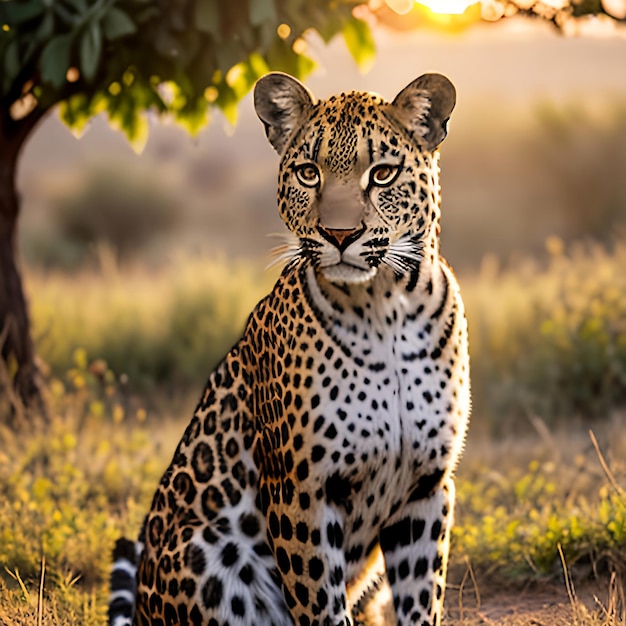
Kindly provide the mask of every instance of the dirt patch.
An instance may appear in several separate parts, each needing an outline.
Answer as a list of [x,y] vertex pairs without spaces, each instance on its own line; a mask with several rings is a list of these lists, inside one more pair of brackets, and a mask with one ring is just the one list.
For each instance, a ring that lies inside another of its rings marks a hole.
[[448,626],[573,626],[604,626],[624,624],[624,613],[620,608],[616,592],[606,583],[591,584],[572,590],[573,596],[569,596],[565,585],[535,583],[521,589],[513,590],[494,587],[488,588],[481,593],[464,585],[462,593],[459,587],[448,587],[446,600],[447,619],[443,622]]

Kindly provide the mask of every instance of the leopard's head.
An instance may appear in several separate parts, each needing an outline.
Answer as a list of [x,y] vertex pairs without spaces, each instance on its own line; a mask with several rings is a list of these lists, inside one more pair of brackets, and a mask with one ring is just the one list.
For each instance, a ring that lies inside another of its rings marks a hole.
[[448,79],[438,74],[426,74],[413,81],[389,103],[372,93],[351,92],[317,102],[301,83],[286,74],[272,73],[259,80],[254,93],[255,109],[265,127],[269,141],[281,157],[278,187],[279,214],[298,241],[285,254],[307,259],[328,280],[338,283],[361,283],[370,281],[385,264],[399,274],[412,270],[437,244],[439,218],[439,173],[437,148],[446,136],[446,125],[455,103],[455,89]]

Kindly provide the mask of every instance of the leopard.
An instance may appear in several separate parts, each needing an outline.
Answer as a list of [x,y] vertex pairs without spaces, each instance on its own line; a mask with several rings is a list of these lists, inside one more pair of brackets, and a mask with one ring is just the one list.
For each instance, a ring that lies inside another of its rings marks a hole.
[[197,626],[346,626],[390,623],[435,626],[441,625],[455,496],[455,471],[465,443],[471,403],[467,323],[456,275],[440,253],[441,202],[439,152],[457,96],[452,81],[439,73],[426,73],[409,83],[391,102],[371,92],[352,91],[317,100],[301,82],[287,74],[276,72],[261,77],[254,87],[254,108],[279,159],[277,205],[288,232],[276,255],[283,267],[272,291],[255,306],[238,341],[211,374],[194,413],[157,488],[137,542],[118,539],[111,574],[109,622],[112,626],[190,624]]

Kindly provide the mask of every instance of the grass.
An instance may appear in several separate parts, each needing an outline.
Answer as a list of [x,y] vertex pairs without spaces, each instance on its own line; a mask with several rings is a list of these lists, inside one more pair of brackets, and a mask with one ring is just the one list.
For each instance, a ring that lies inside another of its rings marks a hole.
[[36,615],[46,615],[46,624],[102,624],[106,613],[107,579],[113,542],[121,534],[135,536],[155,486],[172,451],[161,444],[168,428],[160,428],[156,435],[145,410],[135,407],[111,381],[111,375],[86,362],[83,351],[75,354],[75,365],[68,374],[72,387],[68,390],[60,380],[53,379],[48,387],[52,420],[46,424],[31,416],[12,430],[4,426],[0,431],[0,613],[0,622],[32,624]]
[[[130,409],[117,389],[111,392],[88,367],[75,366],[72,376],[82,376],[82,388],[66,391],[58,380],[51,383],[52,423],[24,425],[23,430],[0,430],[0,525],[0,622],[32,624],[38,614],[49,624],[103,624],[106,607],[106,584],[112,546],[118,535],[135,536],[154,489],[182,431],[183,421],[166,423],[138,408]],[[599,598],[607,594],[611,572],[623,579],[626,562],[626,496],[619,486],[626,479],[626,437],[616,421],[603,424],[599,436],[605,461],[611,472],[609,479],[590,440],[566,431],[552,435],[549,440],[511,438],[496,444],[472,438],[457,478],[457,522],[454,530],[448,603],[453,614],[458,596],[465,595],[464,624],[481,623],[468,621],[477,605],[468,574],[468,566],[481,596],[496,588],[515,588],[521,584],[563,581],[562,555],[576,584],[590,586]],[[590,615],[579,624],[601,624],[599,609],[580,604]],[[45,578],[39,594],[44,558]]]
[[247,317],[260,297],[270,289],[274,276],[241,263],[227,262],[223,259],[175,258],[167,267],[157,271],[137,269],[118,269],[110,249],[100,248],[100,270],[70,275],[60,272],[34,272],[28,276],[28,290],[31,295],[31,314],[39,354],[54,376],[60,377],[73,366],[72,356],[76,349],[84,349],[91,358],[96,356],[126,381],[132,390],[146,392],[164,386],[169,389],[182,388],[196,392],[218,360],[226,353],[242,330]]
[[[611,250],[590,246],[564,251],[557,241],[551,241],[548,262],[501,270],[486,262],[480,274],[462,279],[470,323],[474,373],[475,412],[471,435],[457,481],[458,502],[448,597],[450,623],[467,626],[496,623],[529,624],[529,618],[509,616],[502,622],[492,596],[513,588],[512,604],[523,586],[556,584],[564,601],[559,614],[534,613],[535,623],[605,626],[625,620],[622,582],[626,576],[626,436],[623,432],[626,337],[624,306],[626,246],[619,243]],[[59,274],[30,273],[28,280],[40,351],[49,365],[48,386],[51,421],[46,424],[31,416],[15,428],[0,427],[0,624],[103,624],[106,609],[107,577],[113,541],[120,535],[135,536],[163,468],[167,465],[211,365],[229,348],[253,304],[272,281],[246,267],[203,259],[173,261],[171,268],[152,273],[118,270],[104,255],[101,273],[69,277]],[[172,408],[166,390],[183,387],[185,411]],[[592,424],[597,446],[592,440],[583,424]]]
[[[475,415],[496,435],[528,425],[535,416],[552,425],[559,421],[603,417],[616,407],[626,406],[626,272],[626,241],[617,241],[610,250],[594,244],[573,246],[567,251],[560,240],[552,238],[547,243],[549,255],[543,263],[525,260],[513,268],[499,269],[495,260],[487,259],[478,273],[460,277],[470,328]],[[98,357],[127,382],[129,391],[189,391],[196,394],[210,371],[235,341],[256,301],[270,289],[275,275],[247,265],[206,258],[175,258],[168,267],[153,271],[118,268],[107,248],[101,249],[101,271],[71,275],[55,272],[30,271],[27,280],[38,352],[56,378],[72,367],[72,355],[76,349],[85,349],[91,358]]]
[[573,245],[567,251],[559,239],[549,238],[546,243],[548,258],[543,264],[530,260],[523,260],[514,267],[499,269],[496,259],[486,259],[480,273],[461,282],[470,328],[474,413],[487,421],[492,432],[503,434],[529,424],[538,417],[552,426],[565,420],[569,423],[605,417],[617,408],[626,406],[626,275],[626,241],[618,240],[610,250],[592,242]]
[[581,576],[606,571],[626,575],[626,493],[620,485],[626,482],[626,438],[621,427],[623,415],[600,427],[601,437],[611,461],[607,462],[592,430],[586,439],[582,433],[558,433],[531,445],[517,438],[499,446],[477,443],[469,452],[457,484],[459,512],[453,532],[453,541],[458,547],[457,554],[488,578],[494,570],[500,579],[539,579],[561,575],[562,559]]

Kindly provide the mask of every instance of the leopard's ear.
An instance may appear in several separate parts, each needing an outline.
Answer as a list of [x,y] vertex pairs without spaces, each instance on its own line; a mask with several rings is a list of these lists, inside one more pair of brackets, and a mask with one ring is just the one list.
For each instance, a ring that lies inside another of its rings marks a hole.
[[429,73],[421,76],[413,81],[398,94],[394,100],[391,107],[394,117],[415,135],[428,151],[434,151],[447,135],[446,124],[456,103],[456,91],[451,81],[441,74]]
[[257,81],[254,92],[254,103],[257,114],[264,125],[268,139],[277,152],[281,154],[289,137],[298,126],[304,111],[314,104],[314,99],[306,87],[296,79],[284,73],[275,72],[266,75]]

